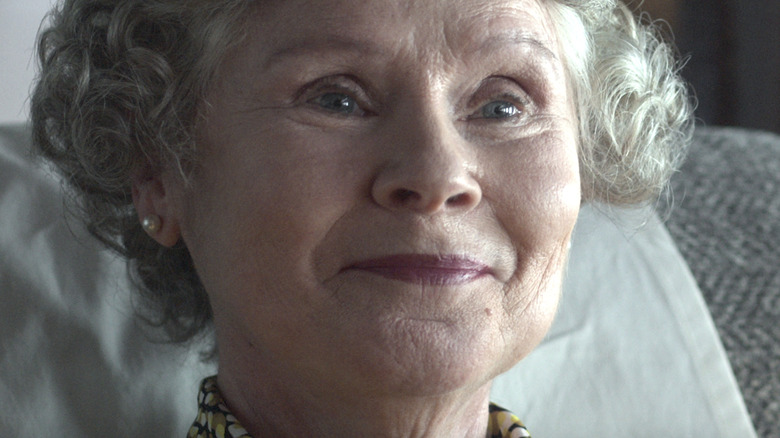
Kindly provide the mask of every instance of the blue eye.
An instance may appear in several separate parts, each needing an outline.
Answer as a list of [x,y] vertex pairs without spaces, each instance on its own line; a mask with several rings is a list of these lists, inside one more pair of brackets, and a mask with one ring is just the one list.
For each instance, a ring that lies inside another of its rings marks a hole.
[[498,119],[515,117],[522,112],[516,105],[510,102],[498,100],[490,102],[483,106],[480,111],[481,117],[491,119]]
[[359,109],[357,102],[351,97],[343,93],[329,92],[316,97],[310,101],[313,103],[328,111],[345,115],[350,115],[356,113]]

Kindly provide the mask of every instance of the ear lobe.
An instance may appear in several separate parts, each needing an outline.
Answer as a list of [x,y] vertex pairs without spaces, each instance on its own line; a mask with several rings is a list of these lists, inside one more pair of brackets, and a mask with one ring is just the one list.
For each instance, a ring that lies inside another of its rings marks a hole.
[[132,196],[134,205],[138,215],[139,224],[150,219],[159,218],[159,226],[154,230],[147,230],[149,236],[163,246],[171,247],[177,243],[181,237],[180,224],[180,210],[178,201],[179,187],[173,187],[173,182],[162,175],[150,176],[141,174],[133,175],[132,184]]

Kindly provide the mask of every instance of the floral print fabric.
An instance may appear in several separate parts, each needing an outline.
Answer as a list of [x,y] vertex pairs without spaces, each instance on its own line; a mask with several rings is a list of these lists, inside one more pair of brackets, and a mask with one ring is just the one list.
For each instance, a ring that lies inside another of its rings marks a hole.
[[[198,398],[199,412],[188,433],[187,438],[252,438],[231,413],[221,397],[217,385],[216,377],[209,377],[202,382]],[[489,409],[490,416],[488,424],[487,438],[525,438],[531,436],[516,416],[510,412],[491,403]]]

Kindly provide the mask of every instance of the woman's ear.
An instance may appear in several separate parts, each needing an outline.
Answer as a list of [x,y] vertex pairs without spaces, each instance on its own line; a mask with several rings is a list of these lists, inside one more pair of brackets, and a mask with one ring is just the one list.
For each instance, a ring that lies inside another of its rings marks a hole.
[[149,236],[163,246],[171,247],[177,243],[181,237],[181,189],[183,184],[180,178],[176,178],[164,173],[157,173],[153,175],[147,172],[139,172],[132,177],[132,198],[138,215],[138,219]]

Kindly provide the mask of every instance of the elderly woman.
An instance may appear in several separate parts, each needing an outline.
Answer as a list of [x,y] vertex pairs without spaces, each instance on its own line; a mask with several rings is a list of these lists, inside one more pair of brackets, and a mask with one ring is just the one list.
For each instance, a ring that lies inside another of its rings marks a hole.
[[41,76],[33,97],[34,137],[40,153],[56,164],[72,186],[80,213],[95,235],[127,258],[144,303],[142,315],[180,342],[213,332],[220,375],[202,382],[199,412],[188,436],[363,436],[509,437],[529,436],[517,418],[487,400],[492,380],[527,355],[541,341],[556,312],[571,233],[582,201],[621,204],[653,200],[678,162],[688,137],[689,107],[669,49],[612,0],[316,0],[67,0],[54,13],[40,40]]

